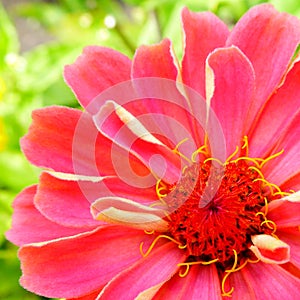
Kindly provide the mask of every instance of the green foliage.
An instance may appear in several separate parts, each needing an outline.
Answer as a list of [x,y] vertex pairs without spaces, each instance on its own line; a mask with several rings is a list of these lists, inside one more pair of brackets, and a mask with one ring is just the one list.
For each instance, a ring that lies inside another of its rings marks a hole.
[[300,5],[298,0],[284,0],[286,1],[278,0],[271,0],[270,3],[272,3],[277,9],[281,11],[290,13],[300,17]]
[[0,48],[0,67],[2,70],[5,66],[5,57],[7,53],[15,53],[19,50],[19,45],[16,31],[14,26],[11,22],[0,2],[0,35],[1,39]]
[[[0,221],[0,299],[12,300],[19,299],[41,299],[22,289],[17,282],[20,275],[19,264],[15,247],[5,240],[4,234],[10,227],[12,211],[11,204],[16,194],[25,187],[38,181],[39,170],[28,163],[20,151],[19,140],[26,132],[30,123],[31,110],[50,105],[65,105],[73,107],[79,107],[76,99],[64,82],[62,74],[64,65],[71,63],[81,52],[84,46],[93,44],[111,47],[132,57],[136,48],[140,45],[159,42],[164,37],[170,38],[179,57],[182,55],[182,40],[180,22],[180,14],[182,7],[186,6],[193,11],[210,10],[219,16],[230,26],[234,25],[241,16],[253,5],[264,2],[269,2],[275,5],[279,10],[286,11],[300,16],[300,6],[298,0],[272,0],[268,1],[252,0],[181,0],[177,1],[171,0],[69,0],[41,1],[29,1],[13,6],[10,10],[11,15],[0,5]],[[50,36],[50,41],[20,52],[20,42],[15,25],[12,18],[17,16],[35,24]]]

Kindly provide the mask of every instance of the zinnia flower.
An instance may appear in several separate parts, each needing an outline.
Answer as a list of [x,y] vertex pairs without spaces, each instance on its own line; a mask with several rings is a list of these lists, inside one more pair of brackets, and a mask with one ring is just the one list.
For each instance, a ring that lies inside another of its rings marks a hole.
[[31,163],[44,168],[38,184],[26,188],[15,199],[12,229],[7,234],[8,239],[21,247],[19,253],[22,271],[21,285],[32,292],[49,297],[88,299],[239,299],[298,299],[300,292],[300,165],[299,146],[300,62],[294,56],[300,37],[300,21],[287,14],[277,12],[272,6],[264,4],[253,8],[247,12],[230,32],[225,24],[211,13],[195,13],[183,8],[184,54],[180,65],[176,60],[169,39],[158,44],[138,48],[132,61],[117,51],[97,46],[87,47],[75,63],[66,67],[64,76],[85,111],[55,106],[33,111],[33,122],[28,133],[21,141],[22,149]]

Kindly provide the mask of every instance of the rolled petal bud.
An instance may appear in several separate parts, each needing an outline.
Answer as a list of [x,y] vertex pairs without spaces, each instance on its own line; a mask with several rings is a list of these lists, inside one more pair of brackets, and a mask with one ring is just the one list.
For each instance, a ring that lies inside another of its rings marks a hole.
[[249,248],[260,260],[266,263],[275,264],[282,264],[287,263],[290,259],[290,249],[289,245],[278,239],[270,235],[264,234],[256,235],[251,237],[253,245]]

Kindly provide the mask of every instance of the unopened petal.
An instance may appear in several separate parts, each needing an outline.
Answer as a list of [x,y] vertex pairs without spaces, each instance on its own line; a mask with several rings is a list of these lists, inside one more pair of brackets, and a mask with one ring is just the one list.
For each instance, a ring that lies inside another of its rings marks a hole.
[[95,219],[103,221],[114,224],[120,224],[122,225],[140,229],[147,230],[166,231],[168,228],[168,223],[162,219],[163,212],[159,209],[152,208],[145,205],[140,204],[131,200],[119,197],[104,197],[94,202],[91,208],[91,211]]
[[168,223],[159,217],[155,215],[146,213],[140,213],[120,210],[113,207],[104,210],[97,215],[97,220],[101,220],[113,224],[117,224],[135,228],[149,231],[153,230],[163,232],[168,229]]
[[280,264],[287,263],[290,259],[290,248],[287,244],[280,240],[275,238],[270,235],[262,234],[256,235],[251,237],[253,244],[250,249],[260,260],[266,263],[276,264]]

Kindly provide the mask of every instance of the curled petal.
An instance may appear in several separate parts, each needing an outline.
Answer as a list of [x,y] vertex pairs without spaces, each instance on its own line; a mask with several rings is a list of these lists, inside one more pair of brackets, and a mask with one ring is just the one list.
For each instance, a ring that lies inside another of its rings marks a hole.
[[275,233],[280,237],[281,240],[285,242],[290,246],[291,250],[291,255],[290,263],[294,265],[298,270],[298,276],[300,279],[300,231],[296,228],[291,228],[287,229],[279,230]]
[[120,210],[112,207],[111,208],[104,210],[97,215],[97,220],[101,220],[113,224],[117,224],[144,230],[151,231],[153,230],[163,232],[168,229],[168,223],[157,216],[152,214],[143,213],[139,213]]
[[96,201],[92,206],[91,210],[93,215],[96,220],[101,220],[110,223],[115,224],[119,224],[135,228],[146,230],[166,231],[168,228],[168,223],[162,219],[159,215],[163,215],[161,210],[152,208],[135,202],[124,198],[116,197],[105,197]]
[[125,198],[119,197],[102,197],[94,202],[92,206],[92,214],[94,215],[101,211],[110,207],[117,207],[118,209],[131,211],[134,212],[142,212],[151,213],[159,215],[162,215],[162,211],[159,209],[153,208],[136,202]]
[[287,244],[282,241],[275,238],[270,235],[262,234],[250,237],[254,245],[251,246],[250,249],[260,260],[266,263],[276,264],[280,264],[287,263],[290,259],[290,248]]
[[94,116],[94,122],[99,130],[116,144],[134,155],[138,158],[156,174],[159,178],[163,178],[170,183],[177,181],[180,173],[180,158],[168,147],[159,140],[141,123],[139,119],[134,116],[124,108],[113,101],[107,101],[105,105],[100,110],[98,114]]

